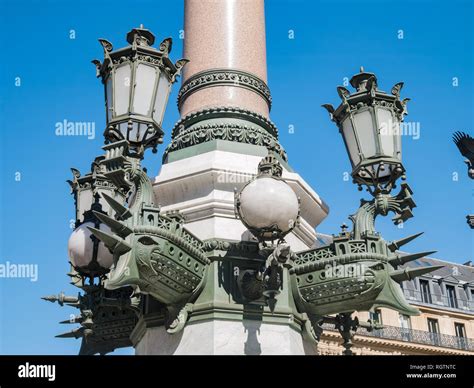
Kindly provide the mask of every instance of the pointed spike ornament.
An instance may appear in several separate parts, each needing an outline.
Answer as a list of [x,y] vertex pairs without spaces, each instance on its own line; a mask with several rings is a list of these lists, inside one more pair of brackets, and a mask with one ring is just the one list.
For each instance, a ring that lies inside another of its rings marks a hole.
[[112,218],[102,213],[93,210],[93,214],[103,223],[110,227],[111,230],[118,235],[123,238],[127,237],[129,235],[133,232],[133,230],[123,223]]
[[104,232],[98,229],[88,226],[88,228],[92,234],[104,243],[107,248],[108,248],[115,254],[121,255],[131,250],[131,246],[119,237]]
[[412,280],[417,277],[434,271],[442,268],[445,266],[440,265],[436,266],[432,266],[423,268],[407,268],[400,270],[395,271],[390,274],[391,278],[395,281],[399,283],[405,281]]
[[80,316],[74,316],[74,317],[67,320],[62,321],[58,322],[61,324],[74,324],[81,323],[83,319],[82,316],[78,315]]
[[120,220],[125,220],[133,216],[132,215],[130,211],[130,210],[108,195],[102,192],[102,196],[116,213],[117,218],[122,219]]
[[425,257],[437,252],[438,251],[425,251],[427,252],[423,252],[412,254],[401,256],[400,255],[390,260],[389,259],[390,264],[395,265],[402,265],[408,262],[413,261],[420,258]]
[[77,339],[83,337],[83,328],[77,328],[79,329],[75,329],[69,332],[64,333],[54,336],[57,338],[73,338]]
[[48,301],[54,303],[59,300],[58,299],[57,296],[53,295],[49,295],[51,296],[45,296],[40,298],[43,300]]
[[404,245],[412,241],[423,234],[425,232],[419,232],[421,233],[414,234],[398,240],[392,241],[388,246],[389,250],[393,252],[397,250]]

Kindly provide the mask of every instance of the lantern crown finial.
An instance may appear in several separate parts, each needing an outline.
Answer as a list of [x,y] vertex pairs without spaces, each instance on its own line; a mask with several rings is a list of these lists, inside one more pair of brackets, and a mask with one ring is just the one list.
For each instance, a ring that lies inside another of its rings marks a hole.
[[142,23],[138,28],[134,28],[128,33],[126,38],[128,43],[133,44],[135,43],[142,46],[150,46],[154,44],[155,40],[155,35],[149,30],[144,28]]
[[360,72],[352,77],[350,81],[351,86],[355,88],[357,91],[361,91],[366,90],[366,86],[369,79],[373,77],[376,85],[376,83],[377,79],[374,73],[366,72],[365,71],[363,66],[360,66]]
[[266,174],[278,177],[282,177],[282,172],[283,170],[281,165],[278,161],[276,157],[271,153],[261,160],[258,166],[258,174],[261,175]]

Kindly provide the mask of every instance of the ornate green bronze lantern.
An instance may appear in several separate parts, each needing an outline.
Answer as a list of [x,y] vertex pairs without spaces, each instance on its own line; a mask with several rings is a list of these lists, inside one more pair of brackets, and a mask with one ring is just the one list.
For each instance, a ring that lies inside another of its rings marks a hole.
[[88,228],[93,227],[105,231],[111,230],[99,220],[94,214],[95,211],[103,214],[111,214],[112,209],[106,201],[101,200],[103,195],[114,198],[116,201],[124,202],[128,191],[118,187],[109,179],[102,157],[97,157],[91,167],[91,172],[81,176],[80,172],[76,169],[71,169],[73,173],[73,180],[68,180],[75,200],[76,210],[76,215],[75,228],[69,239],[68,246],[68,251],[69,259],[74,270],[82,276],[86,276],[91,278],[104,275],[109,269],[113,262],[112,255],[105,245],[92,235]]
[[365,72],[361,66],[360,73],[353,76],[349,82],[357,91],[351,94],[346,88],[339,86],[337,90],[342,102],[335,110],[331,104],[322,105],[329,111],[332,120],[337,124],[342,135],[352,166],[352,176],[355,182],[361,185],[365,185],[376,191],[390,191],[395,181],[404,174],[405,170],[402,164],[400,123],[406,113],[406,104],[409,99],[400,100],[400,91],[403,86],[402,82],[396,84],[392,89],[390,95],[377,88],[377,79],[374,73]]
[[97,70],[97,76],[102,78],[105,89],[107,126],[104,135],[107,142],[114,142],[126,139],[129,143],[132,154],[141,158],[145,150],[151,147],[156,153],[156,146],[162,143],[163,133],[161,126],[171,87],[178,77],[183,66],[188,60],[182,59],[173,64],[168,56],[172,47],[172,39],[168,38],[162,41],[158,50],[152,47],[156,37],[148,30],[141,26],[130,31],[127,35],[127,40],[130,46],[113,51],[112,44],[104,39],[98,39],[104,50],[104,63],[94,59]]
[[[405,106],[408,99],[400,100],[400,93],[403,83],[396,84],[389,95],[377,89],[377,81],[374,74],[364,72],[363,68],[349,81],[357,91],[352,94],[344,87],[337,87],[342,103],[336,110],[329,103],[322,106],[329,111],[331,118],[338,126],[343,137],[352,166],[352,177],[361,190],[363,184],[374,198],[370,200],[361,200],[361,204],[356,213],[350,216],[354,228],[349,233],[344,225],[339,235],[333,235],[333,240],[329,245],[296,253],[290,271],[292,288],[298,310],[306,313],[309,319],[305,327],[310,335],[317,341],[322,330],[321,323],[334,323],[343,337],[344,354],[351,354],[352,338],[356,330],[362,323],[350,317],[354,311],[365,311],[378,307],[390,308],[407,315],[417,315],[420,311],[407,303],[398,283],[409,280],[438,269],[443,266],[433,266],[421,268],[403,268],[404,264],[435,252],[433,251],[404,255],[399,252],[400,247],[418,237],[421,233],[388,243],[375,231],[375,220],[378,215],[386,216],[389,212],[394,212],[393,223],[398,224],[412,217],[412,209],[416,206],[412,196],[412,191],[406,182],[402,183],[398,195],[390,195],[399,177],[405,179],[401,156],[401,136],[400,125],[406,112]],[[370,330],[376,329],[377,325],[368,322],[363,324]]]

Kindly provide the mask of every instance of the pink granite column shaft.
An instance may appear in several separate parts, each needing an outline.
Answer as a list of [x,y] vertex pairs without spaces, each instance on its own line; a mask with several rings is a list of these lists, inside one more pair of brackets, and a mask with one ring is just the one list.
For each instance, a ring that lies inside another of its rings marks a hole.
[[[184,86],[188,79],[201,72],[213,69],[220,69],[239,70],[253,74],[261,80],[267,83],[264,8],[264,0],[185,0],[184,57],[191,61],[184,67],[182,82]],[[191,112],[210,107],[221,106],[231,106],[251,110],[268,118],[269,106],[264,97],[251,88],[247,88],[231,85],[210,85],[186,96],[181,106],[180,111],[182,118]]]

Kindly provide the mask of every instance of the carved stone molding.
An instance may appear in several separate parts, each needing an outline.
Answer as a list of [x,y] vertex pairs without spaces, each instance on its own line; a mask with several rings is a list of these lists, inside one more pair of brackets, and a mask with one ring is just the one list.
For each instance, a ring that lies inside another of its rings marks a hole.
[[213,119],[222,119],[224,118],[244,120],[257,125],[266,131],[275,138],[278,138],[278,130],[276,126],[272,121],[257,113],[246,109],[229,106],[221,106],[219,107],[212,107],[192,112],[179,120],[175,125],[172,131],[172,139],[174,139],[181,134],[184,130],[201,121]]
[[265,131],[253,126],[237,123],[206,123],[201,125],[195,126],[183,132],[170,143],[164,153],[164,158],[170,152],[217,139],[264,146],[269,149],[279,154],[283,160],[287,161],[287,157],[286,153],[276,138],[270,135]]
[[283,148],[278,141],[278,131],[274,123],[265,117],[255,112],[237,107],[214,107],[196,111],[191,113],[179,120],[175,125],[172,132],[172,141],[165,150],[163,160],[165,160],[169,152],[178,150],[213,140],[226,140],[236,142],[263,146],[270,150],[275,152],[280,155],[283,160],[287,162],[287,155]]
[[185,81],[181,87],[179,92],[177,101],[179,110],[181,108],[184,101],[192,94],[204,88],[219,86],[231,86],[245,88],[250,90],[258,94],[263,98],[264,98],[270,110],[271,108],[272,98],[268,87],[265,82],[255,75],[241,70],[225,69],[211,69],[197,73]]

